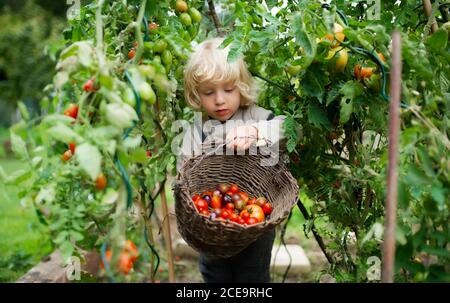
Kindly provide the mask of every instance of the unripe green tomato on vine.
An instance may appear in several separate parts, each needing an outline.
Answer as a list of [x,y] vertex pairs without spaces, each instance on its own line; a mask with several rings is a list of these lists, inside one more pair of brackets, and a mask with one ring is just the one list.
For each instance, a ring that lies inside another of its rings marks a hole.
[[194,39],[196,37],[197,33],[197,28],[195,26],[191,26],[188,28],[189,36],[192,38],[190,39]]
[[165,50],[167,46],[167,42],[161,39],[160,39],[154,44],[153,49],[153,51],[157,53],[161,53]]
[[127,87],[124,91],[122,95],[123,99],[123,101],[134,108],[136,104],[136,99],[133,90],[129,87]]
[[192,20],[189,14],[185,13],[182,13],[180,16],[181,23],[186,26],[190,26],[192,24]]
[[161,65],[161,57],[159,55],[156,55],[155,57],[154,55],[153,62],[156,66],[157,65]]
[[170,51],[166,49],[167,50],[164,50],[161,56],[161,59],[164,65],[169,66],[172,64],[172,55]]
[[139,86],[138,90],[140,95],[142,99],[146,101],[150,104],[152,105],[155,104],[156,100],[156,95],[152,88],[150,84],[146,82],[142,82]]
[[193,8],[193,7],[189,9],[189,14],[191,18],[194,23],[199,23],[201,21],[202,17],[201,13],[195,8]]

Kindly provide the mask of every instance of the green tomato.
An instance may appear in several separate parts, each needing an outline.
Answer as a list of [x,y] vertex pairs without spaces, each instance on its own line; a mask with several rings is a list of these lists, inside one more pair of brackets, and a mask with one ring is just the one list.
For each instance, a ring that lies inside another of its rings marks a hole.
[[202,17],[201,13],[196,9],[194,8],[190,8],[189,10],[189,14],[191,18],[194,23],[199,23],[201,21]]
[[191,26],[188,28],[189,36],[192,38],[190,39],[194,39],[196,37],[197,33],[197,28],[195,26]]
[[122,98],[123,96],[123,101],[134,108],[136,104],[136,99],[133,90],[129,87],[127,87],[123,93]]
[[153,63],[157,65],[161,65],[161,57],[159,55],[155,55],[157,56],[154,56],[153,61]]
[[156,100],[156,95],[150,84],[149,84],[146,82],[142,82],[139,86],[139,92],[142,99],[146,101],[150,104],[155,104]]
[[286,71],[292,76],[294,76],[298,74],[301,70],[301,66],[299,65],[290,65],[286,67]]
[[180,15],[181,23],[186,26],[190,26],[192,24],[192,20],[190,15],[186,13],[183,13]]
[[170,51],[166,49],[167,50],[164,50],[161,56],[162,61],[164,65],[169,66],[172,64],[172,55]]
[[167,46],[167,42],[161,39],[157,41],[156,42],[153,47],[153,51],[158,53],[162,53],[166,48]]

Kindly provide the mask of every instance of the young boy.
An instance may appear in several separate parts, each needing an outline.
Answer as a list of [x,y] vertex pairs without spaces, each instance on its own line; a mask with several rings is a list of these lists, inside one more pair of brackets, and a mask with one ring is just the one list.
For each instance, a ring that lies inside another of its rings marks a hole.
[[[227,62],[229,48],[222,49],[218,46],[223,42],[223,38],[213,38],[205,41],[198,46],[189,61],[185,69],[184,75],[185,97],[189,105],[196,110],[201,110],[203,116],[200,123],[195,123],[185,132],[177,164],[178,168],[190,157],[203,154],[202,144],[209,142],[226,145],[227,149],[241,153],[258,146],[265,146],[273,150],[279,151],[279,145],[284,142],[283,128],[284,116],[276,116],[271,112],[255,105],[257,98],[256,86],[242,57],[232,62]],[[199,263],[200,271],[205,282],[270,282],[270,264],[272,247],[275,236],[275,230],[271,230],[238,254],[229,258],[221,258],[200,255]]]

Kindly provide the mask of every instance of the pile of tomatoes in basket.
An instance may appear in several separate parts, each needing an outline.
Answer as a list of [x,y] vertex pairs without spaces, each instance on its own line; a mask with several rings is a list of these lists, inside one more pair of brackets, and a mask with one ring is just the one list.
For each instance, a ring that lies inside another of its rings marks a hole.
[[195,194],[192,198],[196,208],[200,214],[218,220],[227,220],[241,224],[250,225],[265,221],[263,220],[272,213],[273,205],[264,197],[251,197],[246,193],[240,190],[236,184],[219,184],[216,188],[210,191],[205,191],[199,194]]

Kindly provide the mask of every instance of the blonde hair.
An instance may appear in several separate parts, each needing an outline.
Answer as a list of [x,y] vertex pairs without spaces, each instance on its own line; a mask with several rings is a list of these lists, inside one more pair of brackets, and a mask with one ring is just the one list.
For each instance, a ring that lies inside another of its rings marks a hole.
[[184,92],[187,103],[195,109],[200,109],[200,99],[198,87],[201,82],[210,81],[214,83],[225,82],[232,82],[239,88],[241,97],[240,102],[240,107],[246,107],[256,102],[257,96],[257,87],[242,57],[241,57],[230,63],[226,61],[229,51],[229,46],[223,49],[219,48],[224,39],[222,38],[212,38],[205,41],[198,45],[187,64],[184,73]]

